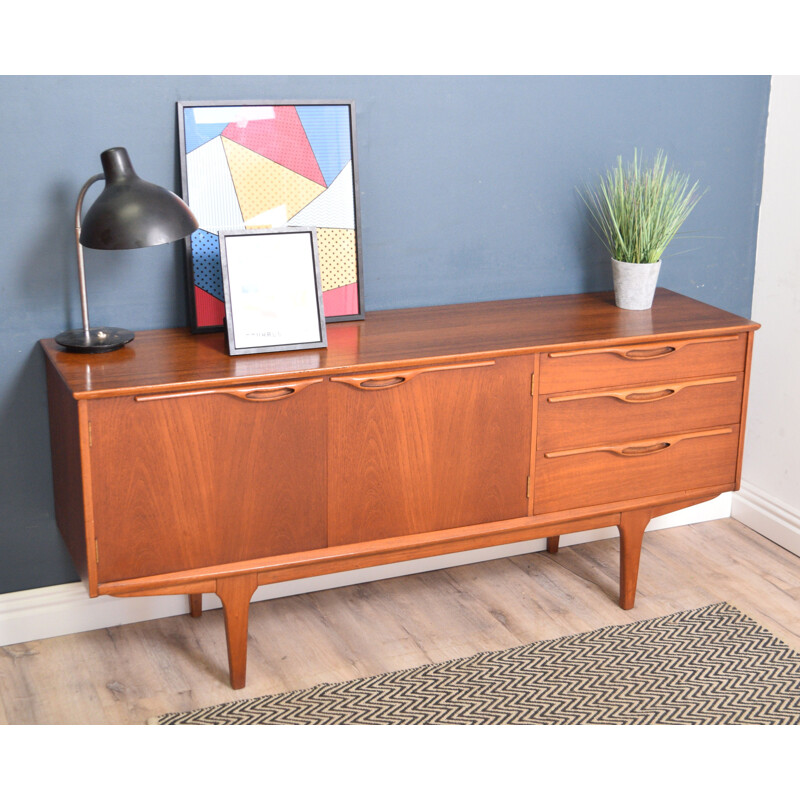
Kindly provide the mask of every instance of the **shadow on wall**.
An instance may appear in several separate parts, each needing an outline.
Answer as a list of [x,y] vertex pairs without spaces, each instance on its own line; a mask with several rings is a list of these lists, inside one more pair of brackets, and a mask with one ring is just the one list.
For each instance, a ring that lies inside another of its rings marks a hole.
[[0,439],[2,443],[0,450],[0,551],[0,584],[5,592],[29,589],[38,574],[54,575],[52,583],[76,581],[78,577],[55,525],[44,356],[35,339],[52,336],[64,329],[81,325],[74,240],[74,206],[77,195],[72,185],[62,184],[48,186],[40,207],[41,232],[27,237],[28,249],[10,268],[8,296],[14,298],[13,306],[1,309],[7,325],[0,363]]
[[592,228],[589,214],[583,203],[578,199],[579,206],[576,216],[576,230],[580,231],[577,254],[582,266],[582,282],[576,292],[594,292],[611,290],[613,285],[610,257],[607,251]]
[[9,531],[2,538],[2,557],[0,561],[0,584],[6,592],[29,589],[31,577],[41,573],[50,576],[53,583],[66,583],[79,580],[57,528],[54,510],[44,355],[39,345],[35,342],[14,373],[6,378],[7,391],[0,401],[0,429],[3,433],[3,450],[0,462],[0,507],[2,511],[1,531]]

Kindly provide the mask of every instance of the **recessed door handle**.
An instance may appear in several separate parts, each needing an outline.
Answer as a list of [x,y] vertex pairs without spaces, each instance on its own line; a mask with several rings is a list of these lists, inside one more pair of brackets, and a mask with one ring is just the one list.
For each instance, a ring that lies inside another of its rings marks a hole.
[[363,390],[380,390],[400,386],[406,383],[421,374],[495,365],[495,361],[484,361],[482,362],[471,362],[438,366],[422,367],[396,371],[353,376],[335,376],[330,378],[331,382],[342,383]]
[[135,397],[136,402],[142,402],[212,395],[226,395],[249,402],[267,402],[285,399],[294,395],[311,385],[323,382],[322,378],[285,382],[279,384],[238,387],[224,387],[212,389],[148,395],[140,395]]
[[668,384],[645,386],[634,388],[613,389],[548,396],[547,403],[558,403],[599,398],[613,398],[629,404],[639,404],[659,401],[675,395],[686,388],[712,385],[737,381],[737,374],[712,378],[705,378]]
[[720,428],[710,430],[690,432],[654,439],[616,444],[608,444],[567,450],[547,452],[544,458],[554,458],[605,452],[625,457],[632,457],[652,455],[663,451],[685,440],[733,433],[733,428]]
[[690,345],[734,341],[738,339],[738,334],[680,340],[663,345],[656,345],[648,348],[624,346],[614,346],[573,351],[552,352],[547,355],[551,358],[560,358],[599,354],[613,354],[626,360],[637,361],[649,360],[666,357]]

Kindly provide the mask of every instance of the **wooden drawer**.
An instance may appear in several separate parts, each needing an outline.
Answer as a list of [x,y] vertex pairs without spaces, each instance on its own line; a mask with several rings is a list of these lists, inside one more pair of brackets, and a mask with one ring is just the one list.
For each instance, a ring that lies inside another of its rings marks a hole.
[[542,450],[562,449],[605,442],[615,442],[655,437],[678,431],[694,430],[736,424],[740,417],[743,387],[743,373],[733,375],[697,378],[666,383],[602,389],[547,395],[539,399],[537,449]]
[[540,362],[540,394],[546,394],[602,387],[634,385],[649,382],[665,382],[695,377],[743,372],[745,364],[746,336],[741,333],[646,343],[554,352],[544,355]]
[[583,448],[541,451],[537,453],[534,483],[534,513],[539,514],[635,499],[705,487],[716,487],[733,484],[736,470],[739,426],[728,426],[652,439]]

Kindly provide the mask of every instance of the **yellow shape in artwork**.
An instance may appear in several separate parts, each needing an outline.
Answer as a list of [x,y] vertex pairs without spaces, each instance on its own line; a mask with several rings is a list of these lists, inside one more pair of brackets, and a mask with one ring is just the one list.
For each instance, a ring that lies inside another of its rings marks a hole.
[[351,229],[317,228],[317,235],[318,248],[322,286],[322,290],[326,291],[357,282],[357,263],[355,237],[355,231]]
[[270,209],[285,206],[287,218],[291,218],[315,198],[324,191],[324,187],[222,136],[222,140],[242,215],[245,220],[249,220]]

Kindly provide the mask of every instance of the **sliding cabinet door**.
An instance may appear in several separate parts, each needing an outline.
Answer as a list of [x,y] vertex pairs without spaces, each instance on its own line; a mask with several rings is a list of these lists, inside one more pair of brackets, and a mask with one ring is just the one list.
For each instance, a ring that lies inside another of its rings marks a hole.
[[532,416],[531,380],[534,357],[510,357],[331,378],[329,410],[329,545],[336,545],[464,526],[526,516]]

